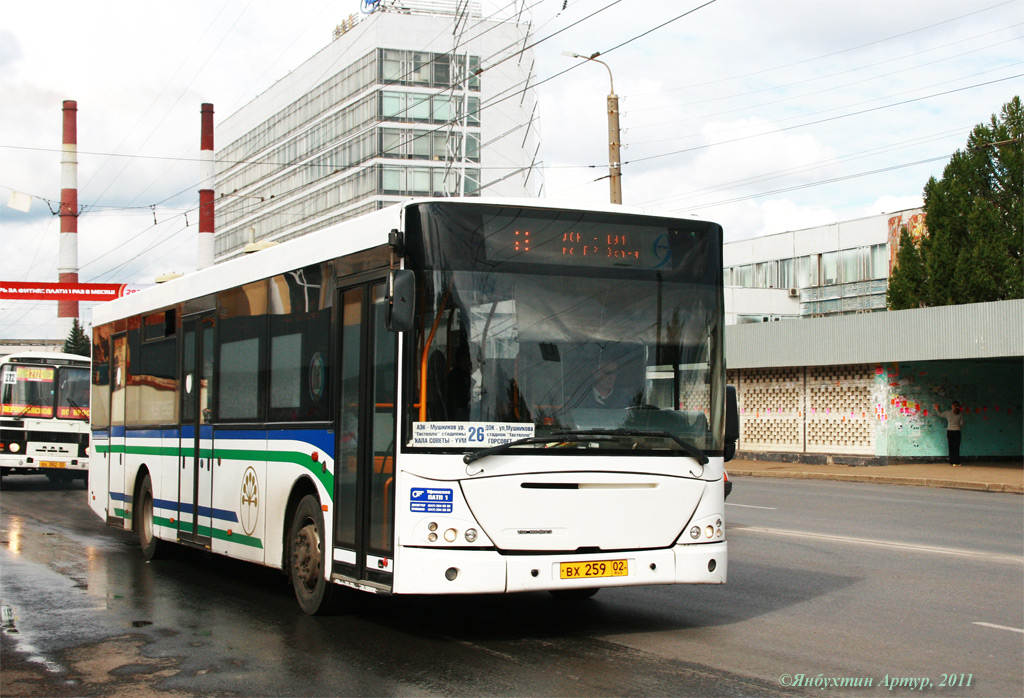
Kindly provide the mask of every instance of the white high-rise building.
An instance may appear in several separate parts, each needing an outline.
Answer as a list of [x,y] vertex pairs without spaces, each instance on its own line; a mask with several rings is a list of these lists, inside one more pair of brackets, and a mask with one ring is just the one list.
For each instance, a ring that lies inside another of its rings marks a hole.
[[536,166],[540,140],[537,98],[532,86],[533,64],[528,23],[482,18],[478,0],[383,0],[372,15],[352,15],[335,29],[334,41],[217,126],[215,260],[222,261],[239,255],[249,242],[287,240],[412,196],[467,196],[536,197],[542,193],[541,171]]

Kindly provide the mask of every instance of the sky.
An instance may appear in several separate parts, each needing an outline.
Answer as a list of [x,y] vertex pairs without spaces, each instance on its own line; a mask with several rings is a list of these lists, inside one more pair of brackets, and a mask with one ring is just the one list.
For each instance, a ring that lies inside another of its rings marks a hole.
[[[1024,0],[857,0],[519,0],[482,0],[484,15],[503,16],[526,5],[533,24],[545,197],[595,203],[609,201],[606,103],[610,76],[604,66],[562,55],[599,53],[611,70],[621,112],[623,203],[657,213],[691,216],[722,223],[727,241],[812,227],[920,206],[924,184],[942,169],[976,124],[988,121],[1024,86]],[[181,0],[171,3],[57,1],[7,4],[0,16],[0,281],[56,281],[59,228],[61,108],[67,98],[78,101],[79,280],[147,285],[161,274],[192,271],[196,265],[200,104],[214,103],[216,125],[331,41],[333,28],[360,8],[360,0]],[[58,338],[55,302],[0,300],[0,339]],[[32,197],[28,213],[7,206],[12,191]]]

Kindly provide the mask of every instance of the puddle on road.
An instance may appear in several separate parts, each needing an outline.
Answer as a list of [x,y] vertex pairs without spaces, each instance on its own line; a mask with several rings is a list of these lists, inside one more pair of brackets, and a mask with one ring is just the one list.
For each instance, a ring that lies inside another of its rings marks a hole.
[[[66,651],[61,664],[32,655],[33,648],[21,641],[5,648],[4,696],[67,695],[101,695],[111,698],[184,698],[195,693],[181,692],[167,689],[163,681],[177,677],[181,672],[182,657],[146,657],[142,650],[148,642],[144,637],[125,635],[85,645]],[[232,694],[217,693],[208,695],[228,696]],[[11,657],[12,651],[21,657]]]

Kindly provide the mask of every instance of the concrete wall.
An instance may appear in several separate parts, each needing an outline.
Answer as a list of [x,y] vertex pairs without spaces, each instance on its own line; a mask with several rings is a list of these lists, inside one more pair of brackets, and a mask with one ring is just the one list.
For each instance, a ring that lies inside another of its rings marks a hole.
[[1024,363],[1019,360],[963,361],[908,362],[880,364],[876,369],[876,396],[881,398],[878,403],[886,416],[876,431],[881,451],[890,457],[943,457],[947,456],[946,421],[935,415],[934,404],[938,403],[943,411],[949,409],[952,400],[958,400],[967,407],[960,454],[968,457],[1017,456],[1024,454]]
[[934,403],[946,410],[954,398],[968,407],[961,452],[967,458],[1020,457],[1024,454],[1024,362],[1018,359],[994,360],[961,360],[796,367],[749,368],[729,371],[729,381],[738,387],[741,431],[739,449],[747,457],[781,456],[786,459],[880,463],[913,460],[942,460],[947,456],[946,421],[935,414]]

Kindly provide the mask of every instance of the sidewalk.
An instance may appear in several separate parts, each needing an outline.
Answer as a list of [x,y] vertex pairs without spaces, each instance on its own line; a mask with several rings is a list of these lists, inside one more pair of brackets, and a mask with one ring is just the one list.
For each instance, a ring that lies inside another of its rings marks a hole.
[[995,463],[971,463],[956,467],[943,463],[922,463],[875,466],[820,465],[739,459],[735,459],[725,464],[730,477],[740,476],[839,480],[891,484],[898,484],[1024,494],[1024,462]]

